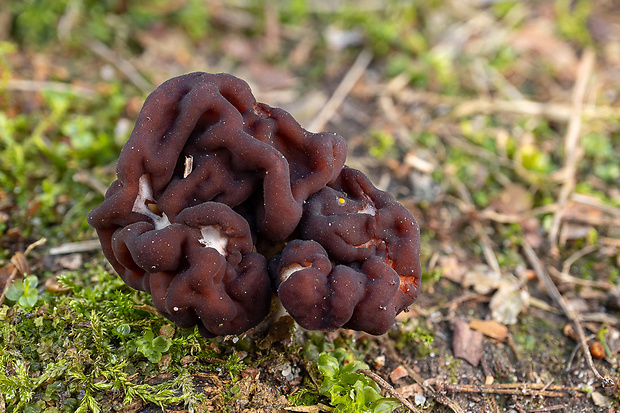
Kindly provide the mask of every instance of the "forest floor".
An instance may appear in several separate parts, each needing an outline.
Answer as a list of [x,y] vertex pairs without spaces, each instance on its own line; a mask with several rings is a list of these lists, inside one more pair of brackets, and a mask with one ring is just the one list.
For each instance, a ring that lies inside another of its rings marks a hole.
[[[4,0],[0,9],[0,287],[6,294],[0,300],[0,412],[128,411],[134,412],[177,411],[255,412],[388,411],[403,400],[397,411],[462,412],[611,412],[619,410],[620,292],[620,4],[617,0],[483,1],[261,1],[186,0],[77,2]],[[265,335],[203,340],[196,332],[180,330],[156,313],[148,295],[124,286],[102,255],[95,231],[86,224],[86,214],[103,200],[103,194],[115,177],[115,162],[147,94],[168,78],[191,71],[228,72],[248,81],[258,101],[286,109],[309,131],[334,131],[347,139],[348,165],[366,172],[376,186],[392,194],[413,213],[421,227],[423,282],[419,297],[387,334],[378,337],[347,330],[330,333],[307,333],[284,318]],[[344,376],[328,377],[323,368],[328,354],[346,354],[336,363],[367,363],[352,376],[388,398],[385,403],[356,406],[358,395]],[[329,395],[336,385],[346,392],[342,399]]]

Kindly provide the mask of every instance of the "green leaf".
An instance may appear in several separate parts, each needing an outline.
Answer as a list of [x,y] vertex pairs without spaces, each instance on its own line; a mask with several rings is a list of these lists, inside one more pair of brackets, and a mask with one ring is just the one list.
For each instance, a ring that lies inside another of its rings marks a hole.
[[318,368],[321,373],[328,378],[334,377],[338,373],[339,369],[339,364],[336,358],[326,353],[320,353],[318,363]]
[[32,289],[36,289],[38,285],[38,280],[36,276],[32,275],[27,277],[26,277],[23,282],[25,292]]
[[384,398],[376,402],[371,405],[371,409],[373,413],[391,413],[394,409],[398,408],[401,404],[397,399],[389,398]]
[[21,306],[27,308],[32,308],[36,303],[38,299],[38,295],[23,295],[18,301]]
[[21,296],[23,295],[24,289],[22,282],[13,282],[6,292],[6,298],[7,298],[12,301],[18,301]]
[[154,337],[154,336],[153,332],[149,330],[144,334],[143,339],[149,343],[153,341]]
[[120,335],[124,336],[129,335],[131,331],[131,327],[127,324],[122,324],[117,327],[117,331]]
[[152,341],[152,346],[154,351],[157,351],[162,353],[168,351],[171,345],[171,341],[168,337],[161,335],[160,335]]
[[146,356],[149,361],[153,363],[157,363],[161,360],[162,354],[163,353],[159,352],[153,351],[154,352],[149,352]]

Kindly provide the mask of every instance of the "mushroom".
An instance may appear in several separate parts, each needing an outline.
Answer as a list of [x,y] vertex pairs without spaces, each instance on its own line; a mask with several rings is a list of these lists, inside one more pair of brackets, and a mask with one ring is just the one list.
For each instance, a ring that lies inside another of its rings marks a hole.
[[[117,180],[110,185],[103,202],[88,215],[88,222],[96,228],[105,256],[128,286],[151,293],[155,307],[165,316],[183,328],[196,325],[205,337],[242,333],[256,326],[268,314],[275,284],[285,306],[303,327],[332,330],[344,326],[380,334],[393,323],[394,315],[415,299],[419,286],[419,245],[417,224],[410,214],[387,194],[377,190],[360,172],[344,167],[347,146],[343,138],[333,133],[311,133],[302,128],[286,111],[257,102],[245,82],[229,74],[190,73],[166,81],[146,99],[131,136],[121,151],[117,166]],[[368,325],[362,318],[378,305],[388,308],[377,327]],[[311,294],[303,303],[312,316],[292,308],[309,285],[324,295]],[[267,267],[267,250],[288,243]],[[322,306],[310,311],[320,298],[342,304],[342,308]]]
[[378,334],[384,333],[394,324],[395,316],[416,300],[420,286],[421,268],[419,260],[419,227],[412,214],[389,194],[374,187],[367,177],[358,170],[345,167],[336,181],[318,192],[307,201],[299,228],[303,244],[290,242],[280,255],[273,258],[271,275],[284,308],[305,328],[319,330],[333,330],[343,327]]

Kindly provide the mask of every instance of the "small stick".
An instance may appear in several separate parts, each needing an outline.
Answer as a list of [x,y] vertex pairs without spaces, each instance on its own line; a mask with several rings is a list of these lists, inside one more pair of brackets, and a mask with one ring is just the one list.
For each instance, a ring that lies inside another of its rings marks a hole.
[[577,251],[567,258],[564,263],[562,269],[562,273],[569,275],[570,269],[574,263],[586,255],[598,250],[600,248],[596,245],[591,245],[583,248]]
[[555,405],[529,410],[529,412],[527,413],[544,412],[548,412],[556,410],[560,410],[568,408],[569,407],[565,404],[557,404],[559,405]]
[[364,48],[360,53],[330,98],[316,117],[309,126],[308,130],[319,132],[324,130],[324,128],[331,119],[343,102],[357,82],[366,70],[372,59],[372,53]]
[[613,289],[614,287],[611,283],[603,281],[588,280],[575,277],[571,275],[564,272],[559,271],[553,267],[549,267],[548,269],[553,276],[563,282],[570,283],[583,286],[599,288],[604,289]]
[[568,305],[568,304],[557,288],[553,281],[543,266],[535,252],[525,238],[523,241],[523,248],[526,256],[540,280],[544,285],[548,293],[559,305],[564,313],[573,324],[578,335],[580,344],[584,352],[586,359],[588,365],[595,376],[601,383],[604,387],[613,385],[614,383],[612,379],[602,376],[594,365],[593,360],[586,341],[585,333],[577,315]]
[[458,403],[441,393],[437,391],[423,379],[420,375],[407,365],[396,351],[392,343],[388,340],[382,340],[383,343],[393,357],[399,361],[405,368],[410,376],[422,387],[422,389],[439,403],[448,407],[455,413],[465,413]]
[[573,92],[572,106],[573,108],[565,137],[565,147],[566,157],[564,171],[564,182],[558,197],[557,203],[560,207],[554,216],[553,222],[549,235],[549,240],[553,248],[557,248],[558,236],[563,217],[566,211],[565,207],[569,198],[573,191],[576,184],[576,178],[577,166],[580,156],[578,148],[580,135],[581,131],[583,106],[587,85],[593,69],[595,58],[595,53],[590,47],[584,51],[583,56],[578,69],[577,79]]
[[270,56],[275,56],[280,52],[281,46],[281,29],[279,12],[277,3],[266,1],[264,10],[265,22],[265,51]]
[[81,252],[86,252],[101,249],[101,245],[99,240],[87,240],[85,241],[73,242],[62,244],[61,246],[49,249],[49,255],[59,255],[76,253]]
[[395,390],[393,386],[392,386],[379,375],[369,370],[365,369],[360,369],[359,371],[370,378],[383,388],[392,396],[397,399],[406,407],[411,411],[415,413],[420,413],[420,411],[411,404],[408,400]]
[[149,93],[153,88],[152,84],[146,80],[130,62],[120,56],[103,43],[94,39],[86,41],[86,45],[94,51],[94,52],[105,60],[117,67],[128,79],[144,93]]
[[601,211],[614,216],[617,218],[620,218],[620,208],[615,207],[611,205],[607,204],[600,200],[594,197],[582,194],[577,193],[573,193],[570,197],[572,201],[588,206],[595,208]]
[[576,388],[562,388],[560,385],[558,389],[543,390],[538,388],[532,383],[513,383],[518,386],[506,386],[502,384],[482,385],[456,384],[445,382],[438,382],[434,384],[440,389],[454,392],[467,393],[507,394],[525,396],[558,397],[567,397],[570,392],[575,392],[574,397],[582,397],[581,389]]
[[77,96],[92,98],[97,93],[93,90],[85,87],[73,85],[68,83],[49,81],[38,81],[22,79],[10,79],[0,84],[0,90],[16,91],[23,92],[35,92],[50,91],[62,93],[68,93]]
[[[458,97],[445,95],[424,91],[416,91],[390,88],[388,91],[402,104],[411,105],[421,102],[426,105],[433,106],[453,106],[452,113],[454,117],[459,118],[481,114],[512,113],[520,115],[539,117],[559,122],[565,122],[570,120],[572,111],[571,105],[564,103],[542,102],[527,100],[509,100],[482,98],[467,100]],[[583,106],[583,116],[587,119],[620,119],[620,109],[610,106],[598,106],[589,104]],[[384,85],[380,85],[377,94],[383,93],[385,89]]]

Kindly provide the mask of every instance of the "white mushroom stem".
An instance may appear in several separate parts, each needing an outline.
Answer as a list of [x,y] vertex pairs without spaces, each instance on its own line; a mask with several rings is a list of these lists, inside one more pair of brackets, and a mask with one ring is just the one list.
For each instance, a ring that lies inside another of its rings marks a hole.
[[160,216],[149,209],[147,204],[150,203],[156,204],[156,201],[154,200],[153,193],[150,181],[150,176],[147,174],[143,174],[139,179],[139,186],[137,195],[132,208],[132,212],[136,212],[151,218],[155,226],[155,229],[163,229],[171,224],[165,213]]
[[279,278],[281,282],[285,282],[292,274],[301,270],[311,267],[311,265],[305,266],[305,267],[299,264],[296,263],[291,265],[290,266],[281,268],[280,272],[279,273]]
[[358,213],[363,214],[367,214],[373,216],[375,216],[377,210],[374,204],[370,198],[364,195],[362,200],[362,204],[363,206],[358,211]]
[[203,245],[208,248],[213,248],[219,252],[221,256],[227,256],[227,250],[228,238],[222,234],[220,226],[205,226],[200,228],[201,233],[202,237],[199,241]]
[[185,157],[185,161],[184,168],[183,178],[187,178],[189,176],[193,169],[193,156],[189,155]]

